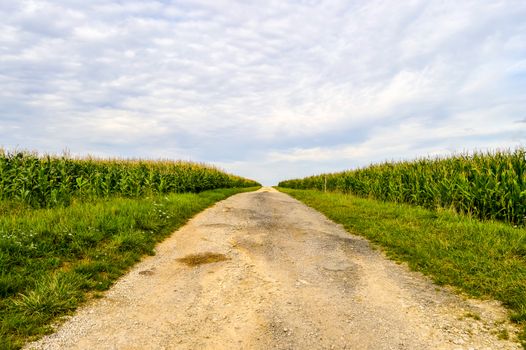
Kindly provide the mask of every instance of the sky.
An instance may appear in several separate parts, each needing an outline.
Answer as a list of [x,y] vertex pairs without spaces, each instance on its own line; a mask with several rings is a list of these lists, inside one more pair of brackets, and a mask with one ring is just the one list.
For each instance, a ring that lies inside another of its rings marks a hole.
[[210,163],[233,173],[254,179],[271,186],[281,180],[366,166],[374,162],[526,146],[526,1],[370,0],[245,0],[117,1],[103,0],[0,0],[0,147],[46,153],[113,157],[168,158]]

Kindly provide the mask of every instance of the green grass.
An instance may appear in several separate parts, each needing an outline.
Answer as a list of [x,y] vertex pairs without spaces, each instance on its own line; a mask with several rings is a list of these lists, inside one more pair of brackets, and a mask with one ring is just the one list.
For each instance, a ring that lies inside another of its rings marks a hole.
[[26,342],[52,331],[51,324],[59,317],[72,312],[81,303],[91,297],[98,297],[101,291],[108,289],[114,281],[145,254],[154,254],[154,245],[182,225],[195,214],[218,201],[240,192],[254,190],[234,188],[213,190],[199,193],[153,195],[138,199],[128,198],[113,198],[84,200],[76,199],[69,206],[44,209],[34,209],[18,202],[0,202],[0,349],[18,349]]
[[[430,210],[410,205],[385,202],[338,193],[328,193],[312,190],[297,190],[278,188],[282,192],[287,193],[324,214],[332,220],[343,225],[348,231],[365,237],[383,248],[389,257],[399,261],[406,261],[411,268],[430,276],[436,284],[455,286],[472,297],[491,298],[501,301],[511,312],[511,319],[525,327],[526,323],[526,227],[516,228],[504,223],[478,220],[446,210]],[[523,345],[526,349],[526,331],[521,334]]]

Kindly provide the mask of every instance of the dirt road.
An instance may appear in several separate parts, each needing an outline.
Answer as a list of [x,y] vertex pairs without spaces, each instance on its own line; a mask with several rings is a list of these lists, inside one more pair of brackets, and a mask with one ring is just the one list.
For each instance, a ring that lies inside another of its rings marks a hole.
[[286,195],[268,188],[256,192],[239,194],[219,203],[197,216],[158,247],[156,256],[146,258],[112,288],[103,299],[95,300],[83,308],[54,334],[28,346],[32,349],[374,349],[521,349],[517,344],[497,338],[509,334],[513,338],[515,330],[506,320],[506,312],[495,303],[465,300],[433,285],[424,277],[386,259],[363,239],[349,234],[320,214]]

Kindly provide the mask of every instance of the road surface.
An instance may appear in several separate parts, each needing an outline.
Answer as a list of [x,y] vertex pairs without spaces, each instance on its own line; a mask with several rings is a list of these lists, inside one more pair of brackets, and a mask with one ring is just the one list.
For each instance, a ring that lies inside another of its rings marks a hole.
[[94,300],[83,307],[54,333],[27,347],[33,349],[367,349],[521,349],[516,343],[497,339],[507,331],[512,337],[516,330],[507,321],[506,312],[495,302],[468,300],[436,286],[423,276],[386,259],[381,252],[372,248],[366,240],[352,235],[320,214],[288,196],[270,188],[264,188],[256,192],[239,194],[221,202],[201,213],[157,247],[157,255],[146,258],[115,284],[102,299]]

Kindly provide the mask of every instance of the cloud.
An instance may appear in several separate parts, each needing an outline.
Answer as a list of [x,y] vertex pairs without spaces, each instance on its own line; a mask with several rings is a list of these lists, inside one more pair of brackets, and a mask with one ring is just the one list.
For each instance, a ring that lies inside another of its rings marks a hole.
[[0,8],[0,68],[0,146],[36,149],[46,152],[59,152],[67,147],[75,154],[89,153],[102,155],[180,158],[211,162],[271,185],[280,179],[364,165],[371,162],[467,149],[525,145],[524,112],[526,108],[526,49],[525,2],[514,0],[447,2],[409,1],[401,3],[379,1],[270,1],[266,2],[198,1],[37,1],[1,2]]

